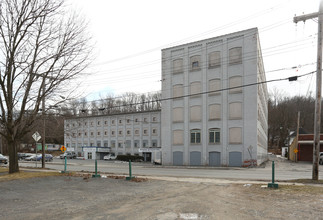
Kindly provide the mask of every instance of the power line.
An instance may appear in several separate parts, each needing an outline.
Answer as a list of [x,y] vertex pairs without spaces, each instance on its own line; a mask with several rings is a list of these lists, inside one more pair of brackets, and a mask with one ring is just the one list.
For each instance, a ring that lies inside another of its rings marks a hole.
[[263,84],[280,81],[286,80],[290,81],[294,81],[298,79],[299,78],[315,73],[317,71],[313,71],[308,73],[296,76],[289,77],[276,79],[259,82],[255,83],[247,84],[239,86],[231,87],[215,90],[208,91],[197,93],[179,96],[175,97],[171,97],[153,100],[141,102],[133,103],[129,104],[117,105],[119,106],[108,107],[104,108],[104,110],[111,109],[120,108],[130,106],[134,107],[133,106],[145,104],[150,104],[156,102],[161,102],[170,100],[177,99],[194,96],[202,95],[211,93],[215,93],[229,90],[247,87],[257,85]]

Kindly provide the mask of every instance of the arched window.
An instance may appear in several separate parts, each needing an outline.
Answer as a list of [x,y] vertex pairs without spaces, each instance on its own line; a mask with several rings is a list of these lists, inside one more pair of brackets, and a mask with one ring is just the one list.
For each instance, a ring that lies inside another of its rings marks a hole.
[[190,136],[190,143],[195,144],[201,143],[201,130],[199,129],[193,129],[192,131],[191,129]]
[[236,48],[231,48],[229,51],[229,64],[232,65],[237,64],[241,64],[242,62],[242,47],[234,47]]
[[[241,93],[242,91],[242,77],[240,76],[233,76],[235,77],[230,77],[229,80],[229,89],[230,87],[229,93]],[[234,88],[237,87],[239,88]]]
[[221,66],[221,52],[219,51],[215,51],[217,52],[213,52],[209,54],[209,62],[208,64],[209,68],[212,68]]
[[192,56],[190,59],[190,67],[191,71],[196,70],[200,70],[201,68],[201,56],[199,55],[194,55],[196,56]]

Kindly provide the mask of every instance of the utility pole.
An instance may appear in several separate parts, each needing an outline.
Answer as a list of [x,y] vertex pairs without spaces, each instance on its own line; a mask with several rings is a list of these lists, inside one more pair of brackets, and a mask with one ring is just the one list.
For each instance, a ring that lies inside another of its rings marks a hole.
[[317,63],[316,86],[316,95],[315,110],[314,129],[314,133],[313,156],[313,163],[312,176],[312,180],[318,180],[319,176],[319,163],[320,139],[320,135],[321,113],[321,95],[322,73],[322,35],[323,13],[323,1],[321,0],[320,3],[319,10],[318,12],[300,16],[295,16],[294,18],[294,22],[296,23],[300,21],[301,21],[305,22],[306,20],[318,17],[318,28]]
[[45,136],[46,138],[45,129],[46,129],[45,126],[46,125],[45,120],[46,120],[45,117],[45,81],[42,86],[42,96],[43,94],[42,101],[42,114],[43,124],[42,141],[42,168],[45,168],[45,144],[46,140]]
[[[297,132],[296,139],[296,143],[297,151],[298,149],[298,145],[299,131],[300,117],[300,111],[298,111],[297,122]],[[296,154],[295,157],[295,161],[297,162],[298,153],[299,153],[298,150]]]

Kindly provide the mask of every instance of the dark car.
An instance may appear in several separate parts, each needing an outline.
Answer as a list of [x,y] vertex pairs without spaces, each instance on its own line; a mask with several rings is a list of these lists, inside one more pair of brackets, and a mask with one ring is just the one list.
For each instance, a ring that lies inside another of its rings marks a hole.
[[6,157],[1,154],[0,155],[0,163],[8,164],[6,163],[8,163],[8,159]]

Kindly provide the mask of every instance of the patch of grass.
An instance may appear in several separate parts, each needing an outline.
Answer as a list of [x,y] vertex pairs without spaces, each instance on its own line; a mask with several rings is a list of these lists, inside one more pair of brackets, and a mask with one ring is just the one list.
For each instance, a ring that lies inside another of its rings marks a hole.
[[0,182],[15,180],[22,179],[34,178],[39,177],[58,176],[63,175],[57,172],[35,171],[21,171],[16,173],[10,174],[8,172],[8,168],[2,169],[4,168],[0,168],[0,174],[1,172],[0,178]]
[[279,185],[279,190],[290,193],[309,194],[323,194],[323,188],[318,186],[304,185],[305,186],[288,185]]

